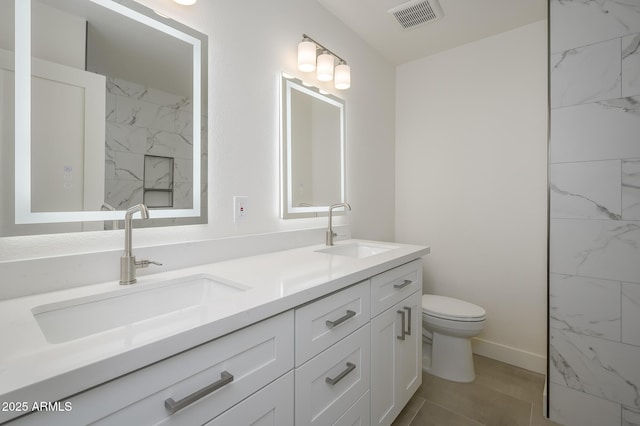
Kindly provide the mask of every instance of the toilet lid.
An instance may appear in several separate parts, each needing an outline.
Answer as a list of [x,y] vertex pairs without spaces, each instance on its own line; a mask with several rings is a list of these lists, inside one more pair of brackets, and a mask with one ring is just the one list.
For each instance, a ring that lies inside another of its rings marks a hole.
[[423,313],[440,318],[462,321],[480,321],[486,318],[486,312],[482,307],[457,299],[443,296],[424,294],[422,297],[422,305]]

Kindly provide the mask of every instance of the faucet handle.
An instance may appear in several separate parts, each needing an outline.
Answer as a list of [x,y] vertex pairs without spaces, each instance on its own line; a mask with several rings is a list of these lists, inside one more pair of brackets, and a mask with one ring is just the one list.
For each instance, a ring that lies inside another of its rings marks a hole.
[[135,262],[137,268],[145,268],[147,267],[151,264],[159,266],[162,266],[163,264],[159,262],[144,259]]

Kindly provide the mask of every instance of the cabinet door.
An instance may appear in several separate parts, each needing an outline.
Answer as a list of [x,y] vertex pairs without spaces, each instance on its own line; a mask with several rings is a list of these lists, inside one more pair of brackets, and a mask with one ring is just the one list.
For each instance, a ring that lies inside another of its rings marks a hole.
[[411,334],[405,334],[405,340],[397,340],[396,345],[398,363],[396,365],[396,384],[397,388],[398,404],[401,410],[417,390],[422,382],[422,324],[421,317],[422,313],[421,292],[417,292],[412,295],[397,305],[397,310],[405,310],[408,331],[410,323]]
[[371,425],[390,425],[410,398],[420,385],[422,380],[421,369],[422,350],[421,341],[421,292],[418,291],[380,314],[371,320]]
[[285,375],[254,394],[205,425],[207,426],[222,426],[237,425],[260,426],[274,425],[283,426],[294,426],[294,395],[293,391],[294,381],[293,379],[294,373],[291,371]]

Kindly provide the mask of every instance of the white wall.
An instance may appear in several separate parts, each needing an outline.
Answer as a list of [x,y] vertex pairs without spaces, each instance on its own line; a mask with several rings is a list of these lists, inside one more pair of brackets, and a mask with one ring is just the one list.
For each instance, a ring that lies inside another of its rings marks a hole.
[[432,250],[424,265],[424,292],[456,297],[484,306],[488,316],[486,329],[473,344],[476,352],[541,372],[545,370],[546,345],[547,157],[547,24],[542,21],[399,66],[397,70],[396,223],[396,239],[400,242],[429,244]]
[[[353,208],[349,215],[336,218],[337,224],[350,224],[354,237],[389,240],[394,237],[394,124],[395,69],[314,0],[270,0],[201,1],[191,7],[180,6],[167,0],[144,0],[143,3],[209,35],[210,114],[209,119],[209,224],[198,226],[135,230],[134,246],[158,245],[259,233],[269,233],[326,226],[326,217],[282,221],[279,217],[279,73],[286,70],[303,78],[295,69],[297,44],[305,32],[349,61],[352,71],[352,88],[335,93],[346,99],[347,117],[347,197]],[[111,232],[0,238],[0,262],[38,257],[121,249],[123,242],[122,231]],[[250,211],[246,220],[237,224],[233,222],[232,199],[234,195],[248,195]],[[117,264],[113,275],[117,278]]]

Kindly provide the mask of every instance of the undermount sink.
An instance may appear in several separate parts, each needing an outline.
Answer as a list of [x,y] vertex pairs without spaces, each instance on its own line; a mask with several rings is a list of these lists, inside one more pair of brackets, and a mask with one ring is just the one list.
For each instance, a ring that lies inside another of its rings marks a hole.
[[317,252],[331,255],[335,255],[356,258],[363,258],[386,252],[398,248],[395,246],[390,246],[371,244],[356,242],[358,243],[352,243],[336,245],[316,251]]
[[32,309],[32,313],[49,343],[60,343],[120,327],[129,326],[169,316],[173,314],[197,310],[204,306],[214,303],[220,303],[220,298],[247,290],[248,287],[218,279],[206,274],[192,276],[160,282],[155,284],[137,285],[101,294],[89,296],[38,306]]

